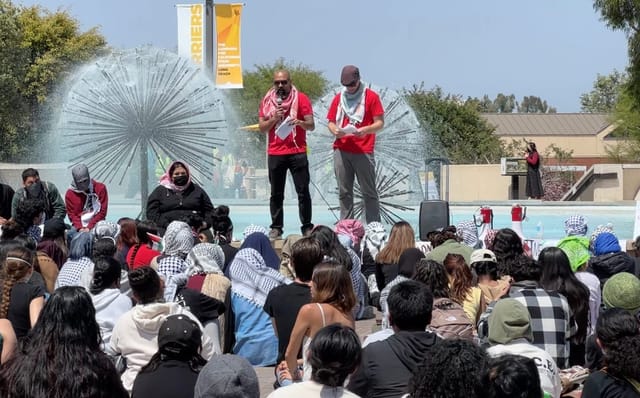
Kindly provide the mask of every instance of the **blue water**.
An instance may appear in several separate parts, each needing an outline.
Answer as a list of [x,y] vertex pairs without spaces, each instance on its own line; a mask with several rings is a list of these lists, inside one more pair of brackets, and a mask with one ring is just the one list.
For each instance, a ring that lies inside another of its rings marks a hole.
[[[630,205],[612,205],[608,206],[598,205],[545,205],[526,206],[526,217],[522,224],[525,237],[553,240],[559,239],[565,236],[564,227],[564,221],[569,215],[580,214],[587,218],[590,233],[597,225],[611,223],[619,239],[633,239],[635,207]],[[234,224],[234,237],[238,239],[242,238],[242,231],[250,224],[257,224],[268,228],[270,224],[269,207],[267,201],[259,204],[229,204],[230,210],[230,216]],[[115,221],[121,217],[130,217],[135,218],[139,212],[139,205],[134,202],[117,201],[109,204],[108,219]],[[313,209],[313,223],[333,226],[337,220],[339,213],[330,211],[327,206],[315,205]],[[300,233],[297,206],[290,204],[285,206],[284,212],[285,222],[284,234]],[[455,225],[460,221],[473,219],[473,215],[478,213],[479,206],[450,206],[451,223]],[[511,206],[491,206],[494,214],[494,221],[493,225],[495,229],[511,227]],[[417,236],[419,231],[419,206],[414,206],[411,210],[396,213],[403,219],[411,224],[414,228]]]

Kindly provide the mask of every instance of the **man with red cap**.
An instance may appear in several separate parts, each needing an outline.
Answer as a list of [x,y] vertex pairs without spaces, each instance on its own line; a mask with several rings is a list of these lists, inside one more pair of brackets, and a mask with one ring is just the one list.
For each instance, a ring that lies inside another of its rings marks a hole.
[[365,87],[361,81],[359,69],[352,65],[347,65],[342,69],[341,78],[342,90],[334,98],[329,108],[327,116],[329,130],[336,137],[333,145],[334,153],[334,168],[339,190],[340,213],[341,219],[353,218],[353,196],[354,176],[358,179],[364,202],[364,208],[366,223],[380,221],[379,199],[376,184],[374,151],[376,134],[384,127],[384,110],[378,94],[369,88]]
[[307,96],[296,89],[287,70],[279,70],[274,73],[273,86],[267,93],[261,103],[259,111],[259,128],[261,132],[268,134],[268,175],[271,186],[270,207],[272,221],[269,237],[273,239],[281,238],[283,231],[283,205],[287,169],[291,172],[298,199],[299,214],[301,225],[301,234],[305,234],[313,228],[311,221],[312,213],[311,195],[309,190],[310,178],[306,148],[306,131],[312,131],[315,127],[311,102]]

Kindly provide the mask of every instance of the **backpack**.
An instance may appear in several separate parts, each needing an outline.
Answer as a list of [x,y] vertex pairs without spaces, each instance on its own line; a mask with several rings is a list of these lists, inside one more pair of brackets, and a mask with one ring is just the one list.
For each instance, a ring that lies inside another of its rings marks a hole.
[[427,330],[434,332],[444,339],[448,339],[459,338],[467,340],[473,340],[474,336],[473,329],[473,324],[469,319],[461,305],[447,298],[439,298],[434,300],[432,312],[432,318]]

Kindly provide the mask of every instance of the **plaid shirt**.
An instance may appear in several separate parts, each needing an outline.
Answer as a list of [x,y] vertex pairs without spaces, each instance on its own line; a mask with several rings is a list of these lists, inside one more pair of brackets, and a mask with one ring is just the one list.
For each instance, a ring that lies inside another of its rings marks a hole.
[[[517,300],[525,306],[530,314],[534,345],[544,350],[552,356],[559,369],[569,368],[569,341],[571,334],[570,310],[566,298],[559,293],[545,291],[532,281],[521,281],[513,284],[507,297]],[[488,334],[488,319],[495,303],[495,301],[481,317],[478,324],[478,332],[481,342],[487,342]]]

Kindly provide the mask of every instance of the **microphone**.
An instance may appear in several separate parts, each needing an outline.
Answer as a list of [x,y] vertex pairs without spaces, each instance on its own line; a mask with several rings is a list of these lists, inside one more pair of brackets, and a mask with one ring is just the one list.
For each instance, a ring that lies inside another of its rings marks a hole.
[[[277,90],[276,95],[277,95],[276,102],[278,108],[280,108],[283,102],[283,100],[285,96],[284,89],[281,87]],[[282,118],[279,119],[282,120]]]

